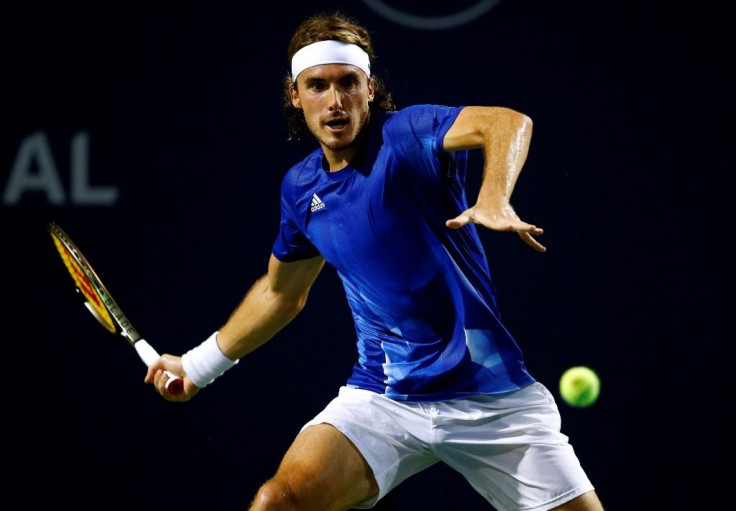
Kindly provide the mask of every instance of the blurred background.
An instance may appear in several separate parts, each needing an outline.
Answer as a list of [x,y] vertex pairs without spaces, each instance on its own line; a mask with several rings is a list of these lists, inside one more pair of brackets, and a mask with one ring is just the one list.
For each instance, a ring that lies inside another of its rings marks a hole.
[[[241,2],[14,2],[0,9],[2,136],[0,140],[0,225],[2,229],[4,358],[5,494],[22,510],[50,504],[116,509],[244,510],[300,428],[335,395],[355,360],[353,327],[340,282],[329,266],[320,276],[304,312],[276,338],[186,404],[167,403],[143,382],[145,368],[133,350],[98,326],[81,304],[45,230],[49,220],[59,223],[83,250],[138,330],[158,351],[179,354],[200,343],[224,322],[265,267],[278,224],[280,179],[288,168],[314,147],[314,142],[288,143],[281,110],[282,78],[287,71],[286,50],[291,34],[305,16],[338,7],[370,27],[379,58],[374,69],[389,85],[399,106],[416,103],[504,105],[525,112],[534,119],[534,139],[512,203],[522,218],[543,227],[547,253],[539,255],[510,234],[482,232],[505,321],[524,350],[529,370],[558,396],[558,378],[571,365],[595,368],[602,380],[601,398],[591,407],[577,410],[559,401],[564,428],[608,510],[719,509],[708,503],[722,488],[730,427],[725,415],[732,394],[733,328],[730,245],[732,212],[732,61],[725,12],[706,3],[681,6],[666,2],[490,0],[431,1],[365,0],[348,2],[255,3]],[[460,476],[439,465],[407,481],[376,506],[377,511],[489,509]]]

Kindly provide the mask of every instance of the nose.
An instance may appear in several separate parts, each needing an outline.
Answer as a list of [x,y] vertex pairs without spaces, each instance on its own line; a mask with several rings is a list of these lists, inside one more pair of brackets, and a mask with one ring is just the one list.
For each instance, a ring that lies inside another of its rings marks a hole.
[[342,97],[343,93],[339,89],[339,88],[333,85],[330,89],[329,94],[328,92],[329,98],[329,108],[331,111],[338,110],[342,110]]

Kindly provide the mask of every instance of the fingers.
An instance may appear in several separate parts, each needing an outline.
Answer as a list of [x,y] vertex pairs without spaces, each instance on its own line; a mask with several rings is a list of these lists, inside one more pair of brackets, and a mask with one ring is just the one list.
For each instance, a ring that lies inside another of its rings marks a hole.
[[148,384],[150,383],[155,384],[155,378],[157,373],[160,369],[158,365],[154,364],[150,366],[149,365],[146,375],[144,379],[144,383]]
[[[197,394],[199,390],[193,383],[184,376],[184,372],[181,366],[181,358],[166,354],[164,354],[149,366],[146,375],[144,379],[144,383],[153,385],[157,393],[162,396],[165,400],[173,402],[180,402],[187,401]],[[182,378],[180,382],[179,377]]]
[[[546,247],[541,244],[532,236],[531,236],[529,232],[519,231],[518,233],[522,240],[527,244],[537,251],[541,253],[546,252]],[[541,229],[538,230],[541,231]]]
[[159,393],[163,395],[167,393],[166,384],[168,380],[168,376],[163,368],[156,370],[153,383]]
[[155,387],[157,392],[168,401],[179,401],[182,394],[172,394],[169,389],[167,385],[171,377],[169,373],[163,369],[159,369],[154,372],[153,383]]
[[453,229],[457,229],[465,225],[470,222],[470,214],[464,213],[454,218],[447,220],[446,223],[446,227]]
[[543,234],[543,230],[535,225],[527,223],[519,219],[518,216],[513,216],[497,214],[486,214],[473,208],[470,208],[454,218],[446,221],[446,227],[456,229],[470,223],[477,224],[496,231],[508,231],[527,232],[533,235],[539,235]]
[[457,229],[469,223],[477,224],[496,231],[516,231],[523,241],[537,251],[541,253],[546,252],[546,247],[537,241],[533,236],[538,236],[544,233],[543,229],[531,224],[521,221],[518,217],[514,218],[502,218],[496,215],[484,215],[471,208],[454,218],[446,221],[446,227],[453,229]]

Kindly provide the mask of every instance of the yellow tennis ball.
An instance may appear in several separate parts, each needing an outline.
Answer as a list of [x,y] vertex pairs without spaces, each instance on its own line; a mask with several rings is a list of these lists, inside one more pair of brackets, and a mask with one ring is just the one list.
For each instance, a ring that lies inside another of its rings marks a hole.
[[575,407],[587,407],[593,404],[599,398],[601,384],[597,373],[585,366],[574,366],[565,371],[561,377],[559,384],[559,391],[564,401],[569,405]]

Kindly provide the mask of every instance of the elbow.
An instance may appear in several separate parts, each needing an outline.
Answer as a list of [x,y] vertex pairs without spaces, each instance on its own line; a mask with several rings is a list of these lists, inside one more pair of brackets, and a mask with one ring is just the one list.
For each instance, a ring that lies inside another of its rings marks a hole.
[[533,122],[530,116],[521,112],[507,108],[503,108],[506,112],[509,122],[516,124],[525,130],[531,132],[533,126]]
[[308,294],[304,294],[294,301],[292,307],[293,315],[295,316],[301,312],[304,308],[307,302]]
[[531,139],[532,134],[533,130],[533,122],[530,117],[524,115],[523,118],[521,129],[520,131],[523,133],[523,136],[527,141]]
[[278,306],[278,315],[287,318],[290,320],[297,316],[304,308],[306,306],[308,294],[298,295],[293,297],[281,295],[277,300]]
[[530,135],[533,129],[533,123],[532,118],[525,114],[521,114],[522,116],[522,125],[524,128]]
[[530,116],[514,110],[510,110],[508,116],[508,124],[511,130],[523,138],[527,140],[531,138],[533,127],[533,122]]

